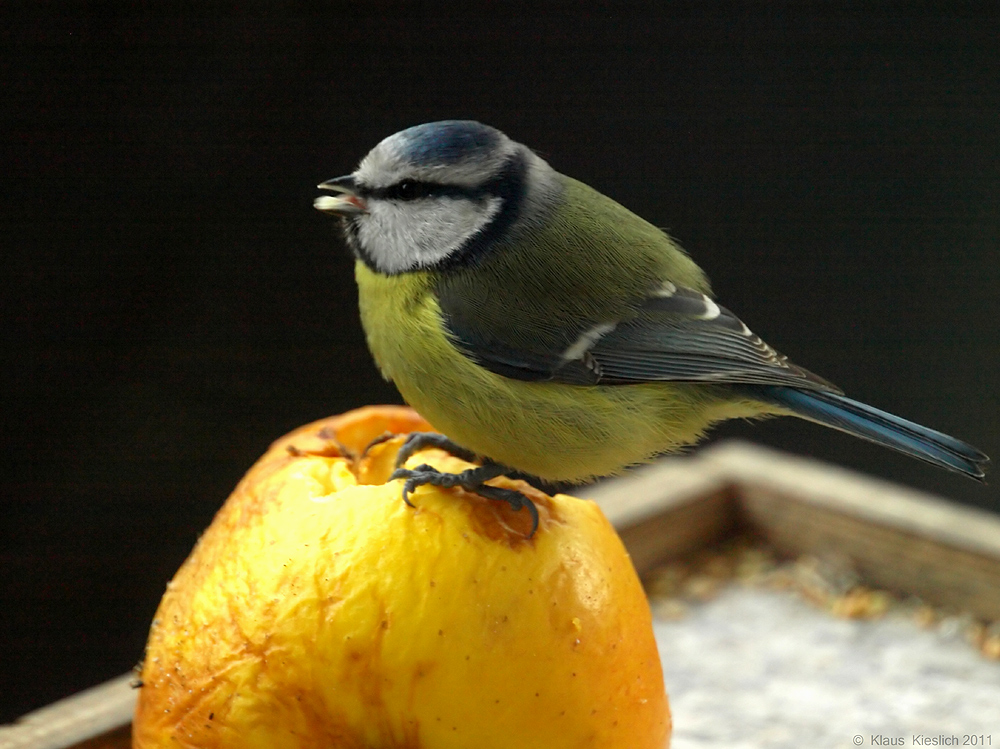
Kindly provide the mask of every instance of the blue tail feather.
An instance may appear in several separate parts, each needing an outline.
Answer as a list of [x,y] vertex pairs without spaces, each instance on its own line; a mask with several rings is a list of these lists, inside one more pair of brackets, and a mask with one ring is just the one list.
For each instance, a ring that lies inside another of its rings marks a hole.
[[759,399],[785,408],[798,416],[870,441],[949,470],[982,480],[988,457],[972,446],[957,439],[840,395],[828,392],[804,390],[777,386],[752,388]]

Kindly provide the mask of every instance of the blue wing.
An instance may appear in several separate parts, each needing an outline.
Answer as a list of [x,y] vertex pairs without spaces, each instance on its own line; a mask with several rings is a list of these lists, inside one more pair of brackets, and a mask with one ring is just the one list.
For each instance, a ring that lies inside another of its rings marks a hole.
[[554,334],[548,321],[539,321],[539,330],[546,328],[547,335],[533,337],[530,331],[484,331],[471,320],[463,319],[458,306],[441,305],[445,324],[459,348],[483,367],[509,378],[531,381],[550,381],[578,385],[615,385],[670,381],[740,384],[778,385],[838,392],[835,386],[790,362],[755,335],[734,314],[699,292],[666,284],[617,319],[573,321]]
[[575,321],[554,331],[551,321],[539,321],[538,331],[486,331],[461,315],[459,306],[441,305],[445,324],[459,348],[480,365],[502,376],[529,381],[547,381],[575,385],[620,385],[669,381],[729,385],[740,395],[774,405],[803,418],[834,428],[955,472],[982,480],[988,457],[967,443],[846,397],[831,383],[793,364],[750,331],[735,315],[703,294],[667,283],[617,319]]

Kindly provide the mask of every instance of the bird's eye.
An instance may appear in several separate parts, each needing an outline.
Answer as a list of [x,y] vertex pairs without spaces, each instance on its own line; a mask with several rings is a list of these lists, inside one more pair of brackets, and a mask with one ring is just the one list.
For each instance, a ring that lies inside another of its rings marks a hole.
[[427,185],[423,183],[413,180],[403,180],[396,185],[393,191],[395,197],[401,200],[408,201],[424,197],[428,194]]

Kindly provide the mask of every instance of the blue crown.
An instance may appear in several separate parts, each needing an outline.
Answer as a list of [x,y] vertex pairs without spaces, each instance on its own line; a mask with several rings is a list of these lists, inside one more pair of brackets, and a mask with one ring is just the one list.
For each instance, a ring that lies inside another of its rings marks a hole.
[[500,144],[502,135],[498,130],[475,121],[461,120],[448,120],[417,125],[401,131],[397,135],[405,144],[405,153],[417,164],[453,164],[475,155],[490,152]]

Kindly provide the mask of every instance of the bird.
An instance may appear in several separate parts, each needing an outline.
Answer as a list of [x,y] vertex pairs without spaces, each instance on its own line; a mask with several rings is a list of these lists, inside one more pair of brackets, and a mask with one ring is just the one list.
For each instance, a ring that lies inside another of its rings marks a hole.
[[345,243],[354,256],[360,315],[368,346],[383,375],[441,435],[417,435],[402,449],[399,462],[430,443],[467,458],[478,457],[484,465],[460,474],[443,474],[426,465],[392,474],[406,481],[403,498],[421,483],[463,487],[530,511],[537,528],[537,510],[524,495],[482,483],[507,471],[565,485],[605,476],[697,443],[712,425],[728,419],[797,416],[982,481],[989,458],[968,443],[849,398],[831,382],[789,361],[714,298],[706,274],[668,234],[586,184],[558,172],[534,151],[492,127],[472,120],[447,120],[415,125],[384,138],[347,175],[322,182],[313,207],[339,219]]

